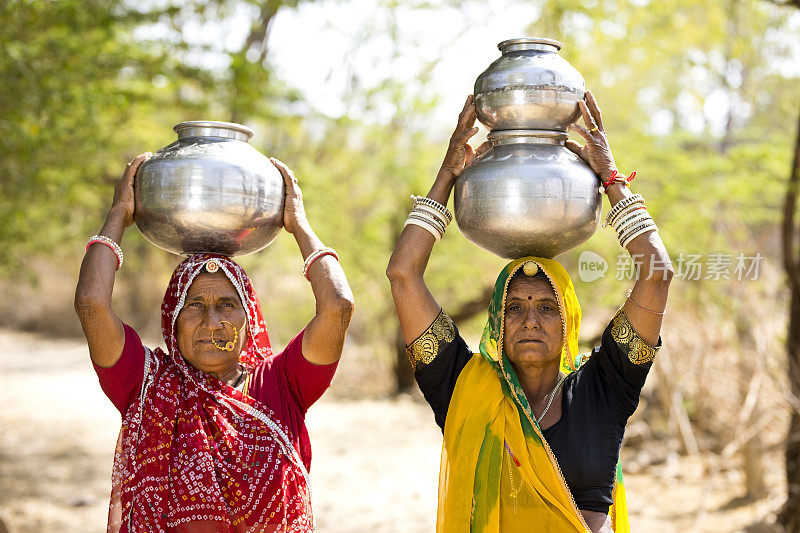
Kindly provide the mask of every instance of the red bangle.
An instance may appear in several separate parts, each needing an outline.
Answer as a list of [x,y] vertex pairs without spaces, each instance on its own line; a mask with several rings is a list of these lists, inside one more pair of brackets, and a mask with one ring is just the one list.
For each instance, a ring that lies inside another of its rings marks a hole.
[[600,188],[600,192],[601,194],[605,193],[609,186],[616,182],[622,183],[623,185],[628,186],[632,182],[636,175],[636,171],[631,172],[631,173],[627,178],[619,174],[617,170],[614,170],[608,180],[604,182],[601,180],[602,185]]
[[338,262],[339,259],[338,254],[331,248],[324,248],[311,254],[306,260],[304,264],[303,270],[303,274],[306,279],[310,281],[308,274],[310,268],[316,260],[324,256],[329,255],[333,256]]
[[607,189],[610,185],[617,181],[618,171],[614,170],[611,175],[608,181],[602,182],[603,187]]
[[117,258],[118,262],[116,269],[117,271],[123,265],[124,256],[120,246],[111,238],[101,235],[96,235],[91,237],[87,243],[85,248],[85,252],[88,252],[90,246],[97,243],[102,244],[108,247],[113,251]]

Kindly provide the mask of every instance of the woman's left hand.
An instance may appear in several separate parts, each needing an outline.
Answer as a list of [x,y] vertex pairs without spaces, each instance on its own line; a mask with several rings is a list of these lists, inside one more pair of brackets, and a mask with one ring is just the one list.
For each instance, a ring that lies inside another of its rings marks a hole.
[[588,163],[591,167],[600,177],[604,181],[608,180],[617,169],[603,125],[600,111],[594,96],[590,91],[585,91],[585,100],[579,100],[578,105],[587,128],[582,127],[576,123],[571,124],[569,128],[579,134],[587,143],[583,146],[570,139],[566,141],[565,146]]
[[283,218],[284,226],[287,231],[293,234],[300,225],[308,224],[302,197],[302,192],[292,170],[282,162],[275,158],[270,158],[270,160],[280,172],[283,178],[285,185],[284,213]]

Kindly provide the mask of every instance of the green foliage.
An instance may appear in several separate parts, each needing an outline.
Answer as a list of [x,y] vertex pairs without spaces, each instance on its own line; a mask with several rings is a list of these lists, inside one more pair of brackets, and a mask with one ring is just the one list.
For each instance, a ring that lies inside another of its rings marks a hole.
[[[88,226],[97,226],[126,160],[143,151],[155,149],[172,141],[171,126],[178,121],[213,115],[226,119],[254,116],[278,117],[274,110],[285,98],[296,99],[298,94],[271,80],[269,68],[248,59],[249,47],[230,51],[215,43],[204,43],[186,29],[204,23],[207,17],[223,19],[239,7],[274,14],[283,5],[296,6],[297,0],[263,3],[255,1],[226,2],[214,0],[154,4],[148,7],[101,0],[67,0],[53,1],[23,0],[0,3],[0,70],[3,74],[0,102],[0,198],[0,272],[9,272],[27,258],[85,233]],[[220,70],[197,65],[198,54],[223,56],[230,67]],[[265,49],[266,43],[259,40],[257,22],[248,45]]]
[[[580,2],[549,0],[542,3],[542,16],[530,25],[530,34],[552,36],[566,43],[561,54],[579,69],[600,103],[616,160],[622,172],[639,171],[633,188],[644,195],[674,262],[683,254],[743,254],[751,256],[760,251],[771,269],[779,268],[780,257],[776,239],[785,188],[790,166],[799,81],[777,69],[798,43],[798,36],[788,29],[792,11],[756,1],[638,1]],[[678,281],[678,299],[724,301],[729,298],[730,282]],[[619,305],[630,282],[611,280],[607,279],[586,284],[577,281],[578,291],[606,306]],[[562,259],[575,266],[577,254],[586,249],[600,253],[610,264],[610,274],[620,250],[612,236],[601,230],[587,244]],[[764,290],[755,283],[753,290]]]
[[[152,136],[158,106],[189,108],[175,94],[184,79],[204,91],[208,81],[206,73],[171,60],[157,44],[133,40],[132,31],[146,20],[155,20],[167,11],[144,13],[113,8],[116,3],[92,0],[51,2],[21,1],[0,3],[0,72],[4,72],[0,94],[0,176],[0,268],[18,265],[25,257],[51,249],[55,243],[68,241],[83,231],[87,215],[96,222],[100,207],[108,204],[110,185],[106,183],[121,170],[120,161],[135,154]],[[172,87],[155,88],[151,80],[158,76],[172,80]]]
[[[432,76],[441,57],[429,54],[410,71],[406,51],[425,42],[407,42],[399,10],[459,9],[461,13],[483,12],[482,2],[462,1],[404,3],[388,0],[377,4],[376,15],[354,33],[354,50],[380,37],[388,72],[402,72],[367,86],[349,59],[341,68],[350,82],[344,117],[330,117],[303,106],[303,90],[289,86],[271,69],[268,32],[278,10],[296,8],[298,1],[210,0],[159,3],[144,7],[98,0],[22,1],[0,3],[0,151],[0,278],[12,279],[31,257],[74,263],[84,237],[98,228],[125,160],[173,141],[171,126],[182,120],[205,118],[240,121],[256,128],[255,147],[292,165],[302,184],[311,222],[324,241],[338,250],[358,301],[351,337],[361,343],[390,342],[397,326],[383,269],[410,206],[409,194],[426,194],[444,152],[449,131],[429,121],[440,104]],[[581,71],[598,98],[620,171],[640,171],[633,188],[643,193],[672,254],[762,252],[777,262],[775,236],[790,158],[798,81],[774,66],[791,61],[797,36],[787,30],[790,11],[755,0],[607,1],[535,0],[539,17],[529,23],[530,34],[557,38],[565,43],[561,54]],[[313,296],[298,272],[300,258],[291,236],[284,234],[267,251],[241,259],[256,281],[278,341],[304,325],[313,313]],[[453,226],[432,255],[427,280],[441,304],[450,310],[475,297],[494,279],[504,261],[474,247]],[[152,248],[131,228],[125,249],[136,256],[119,276],[123,286],[155,294],[127,311],[148,318],[176,259]],[[620,303],[631,282],[613,280],[619,246],[605,229],[584,245],[560,258],[573,273],[581,250],[594,250],[609,261],[609,272],[603,281],[575,284],[587,308],[607,310]],[[252,23],[240,47],[229,48],[199,31],[238,13],[247,13]],[[689,298],[724,298],[725,284],[684,283]],[[463,331],[475,339],[482,326],[480,316]]]

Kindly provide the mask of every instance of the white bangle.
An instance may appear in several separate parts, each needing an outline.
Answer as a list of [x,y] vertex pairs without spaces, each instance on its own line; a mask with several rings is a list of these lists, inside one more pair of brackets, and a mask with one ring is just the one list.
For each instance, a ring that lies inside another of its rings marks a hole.
[[334,249],[326,247],[315,251],[310,254],[306,259],[304,263],[302,271],[303,275],[306,279],[309,279],[308,274],[309,269],[315,261],[323,256],[328,255],[333,256],[338,262],[339,258]]
[[117,271],[123,265],[124,257],[121,247],[111,238],[101,235],[93,235],[88,241],[84,250],[88,252],[89,248],[92,244],[99,243],[108,246],[116,255],[118,262],[116,269]]
[[619,240],[623,248],[627,248],[628,243],[629,244],[637,237],[648,232],[653,231],[658,232],[658,229],[654,222],[646,225],[636,230],[630,234],[625,236],[623,240]]
[[619,225],[623,220],[628,219],[631,215],[635,215],[640,211],[646,211],[646,207],[639,204],[635,204],[623,210],[612,220],[611,225],[616,228],[620,226]]
[[416,209],[409,213],[408,218],[422,220],[436,228],[440,235],[442,238],[446,230],[446,225],[439,220],[435,217],[425,212],[422,212]]
[[414,225],[424,229],[428,231],[434,238],[437,243],[442,237],[438,230],[429,223],[419,219],[409,217],[405,222],[404,227],[410,225]]
[[639,203],[645,205],[644,199],[642,195],[637,193],[632,196],[624,198],[615,204],[611,209],[608,214],[603,227],[611,225],[616,217],[626,208]]
[[636,202],[624,208],[617,213],[612,217],[609,218],[607,225],[617,226],[622,219],[627,217],[632,214],[644,209],[646,212],[646,205],[642,202]]
[[647,221],[652,221],[652,218],[646,211],[641,214],[637,214],[636,216],[629,218],[622,222],[615,228],[618,239],[623,235],[629,230],[638,226]]
[[428,197],[411,195],[411,197],[413,200],[413,209],[420,205],[426,205],[435,209],[441,213],[447,219],[448,223],[452,220],[452,215],[449,211],[446,206]]
[[423,213],[434,217],[446,229],[450,222],[441,212],[436,209],[431,207],[426,204],[419,204],[411,211],[414,212]]
[[627,226],[617,233],[618,240],[623,241],[627,238],[627,236],[638,230],[642,227],[649,224],[654,224],[653,219],[649,217],[646,219],[640,220],[633,223]]

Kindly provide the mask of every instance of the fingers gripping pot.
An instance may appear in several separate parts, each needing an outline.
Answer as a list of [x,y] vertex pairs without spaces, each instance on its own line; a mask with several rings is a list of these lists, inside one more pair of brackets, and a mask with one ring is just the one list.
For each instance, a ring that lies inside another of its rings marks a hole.
[[283,224],[284,183],[280,173],[266,157],[247,143],[254,133],[247,127],[233,123],[210,121],[179,122],[173,129],[178,135],[178,140],[158,151],[139,168],[135,184],[135,222],[146,239],[162,249],[181,255],[210,252],[232,256],[249,254],[265,248],[276,238]]
[[455,215],[460,231],[473,243],[501,257],[515,258],[533,255],[551,258],[577,246],[588,239],[597,229],[601,215],[601,197],[598,191],[598,178],[588,165],[564,146],[568,134],[556,131],[534,130],[505,130],[489,132],[488,138],[492,146],[463,171],[456,182],[454,194]]

